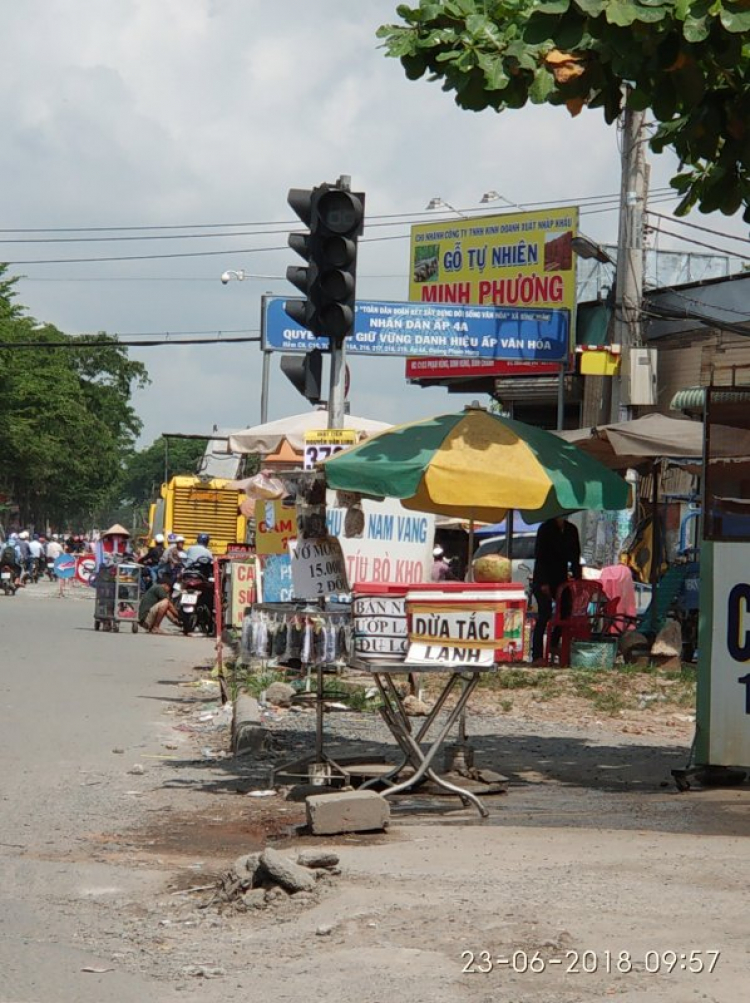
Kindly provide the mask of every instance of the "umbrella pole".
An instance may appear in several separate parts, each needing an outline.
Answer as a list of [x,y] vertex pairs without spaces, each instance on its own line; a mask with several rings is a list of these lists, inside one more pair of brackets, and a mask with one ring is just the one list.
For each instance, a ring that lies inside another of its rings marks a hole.
[[650,610],[650,630],[654,632],[657,622],[657,611],[658,583],[661,561],[661,538],[659,516],[659,486],[658,482],[661,470],[661,463],[657,460],[652,465],[652,556],[650,574],[652,588]]
[[470,582],[474,580],[473,569],[474,537],[474,520],[472,516],[469,522],[469,530],[467,572],[466,580]]

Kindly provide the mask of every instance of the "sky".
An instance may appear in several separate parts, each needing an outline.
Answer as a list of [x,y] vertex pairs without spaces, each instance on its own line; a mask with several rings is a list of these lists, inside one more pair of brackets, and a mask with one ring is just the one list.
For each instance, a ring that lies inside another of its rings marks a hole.
[[[580,229],[597,242],[616,244],[620,164],[617,133],[593,110],[572,119],[561,107],[478,114],[460,110],[437,83],[407,80],[397,60],[387,58],[375,33],[380,24],[398,21],[392,0],[45,0],[9,5],[3,14],[4,57],[0,65],[0,185],[2,212],[0,260],[10,261],[19,299],[30,315],[71,335],[104,331],[126,337],[167,335],[254,336],[259,332],[262,294],[298,295],[284,278],[287,265],[302,263],[286,245],[288,231],[300,224],[286,203],[287,191],[351,176],[353,190],[365,192],[368,225],[359,249],[357,293],[360,299],[406,300],[408,296],[409,225],[432,219],[425,206],[436,196],[467,215],[509,210],[508,204],[557,204],[613,195],[607,204],[582,209]],[[219,428],[242,428],[260,421],[261,353],[257,343],[132,348],[129,354],[147,365],[152,383],[133,397],[143,424],[141,446],[165,432],[202,433]],[[474,398],[406,384],[404,358],[350,358],[352,413],[394,423],[457,409]],[[268,419],[305,411],[309,406],[279,370],[279,355],[271,357]],[[676,161],[670,155],[650,156],[653,209],[669,215],[678,199],[662,200]],[[698,216],[696,223],[747,236],[741,220]],[[701,252],[701,246],[653,235],[652,245]],[[684,236],[737,251],[737,244],[681,228]],[[508,200],[483,207],[480,196],[492,189]],[[226,270],[245,273],[245,280],[219,281]],[[459,218],[447,209],[434,220]]]

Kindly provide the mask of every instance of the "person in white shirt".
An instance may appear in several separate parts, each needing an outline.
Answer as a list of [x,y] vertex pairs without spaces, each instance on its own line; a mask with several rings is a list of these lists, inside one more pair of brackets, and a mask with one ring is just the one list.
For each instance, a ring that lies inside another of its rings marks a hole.
[[63,548],[55,534],[47,543],[45,554],[48,561],[50,560],[54,561],[64,552]]

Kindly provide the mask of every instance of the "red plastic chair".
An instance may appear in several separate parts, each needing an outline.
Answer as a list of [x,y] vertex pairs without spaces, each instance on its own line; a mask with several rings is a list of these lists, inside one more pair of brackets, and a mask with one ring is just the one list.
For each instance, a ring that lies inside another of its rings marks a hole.
[[570,580],[559,587],[556,596],[554,613],[547,624],[545,650],[545,660],[548,665],[552,663],[554,654],[552,640],[553,632],[559,632],[559,661],[562,666],[570,665],[571,645],[574,640],[589,640],[594,636],[604,632],[614,613],[618,600],[609,598],[598,581]]

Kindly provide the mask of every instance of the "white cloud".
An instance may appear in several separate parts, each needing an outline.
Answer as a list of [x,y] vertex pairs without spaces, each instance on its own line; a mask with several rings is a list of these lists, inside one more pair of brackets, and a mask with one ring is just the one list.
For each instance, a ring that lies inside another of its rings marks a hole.
[[[380,24],[396,20],[396,0],[264,0],[45,0],[44,4],[16,4],[3,14],[3,39],[0,171],[5,227],[133,226],[290,220],[285,192],[350,173],[355,190],[366,190],[368,217],[422,212],[431,196],[439,195],[460,208],[476,207],[481,193],[494,188],[514,202],[531,203],[619,191],[618,135],[593,112],[571,119],[561,108],[474,114],[461,111],[436,83],[407,81],[397,61],[387,59],[374,33]],[[68,331],[156,332],[258,330],[262,292],[292,293],[282,276],[294,257],[283,233],[185,240],[0,245],[0,258],[18,260],[225,250],[217,257],[46,265],[18,265],[20,297],[33,315]],[[235,426],[258,419],[261,357],[254,345],[134,349],[132,355],[146,362],[154,382],[137,397],[147,441],[165,430],[201,431],[214,425]],[[351,359],[353,410],[376,418],[404,419],[459,407],[462,398],[406,386],[403,359]],[[407,287],[408,241],[404,239],[361,244],[358,292],[363,299],[404,299]],[[279,372],[275,357],[271,387],[271,418],[303,409],[305,404]],[[582,228],[597,240],[616,240],[616,211],[582,215]],[[228,267],[275,277],[221,285],[217,277]],[[664,185],[675,164],[669,157],[653,162],[652,189]],[[739,224],[719,218],[718,229],[739,231]],[[368,236],[394,232],[372,228]]]

